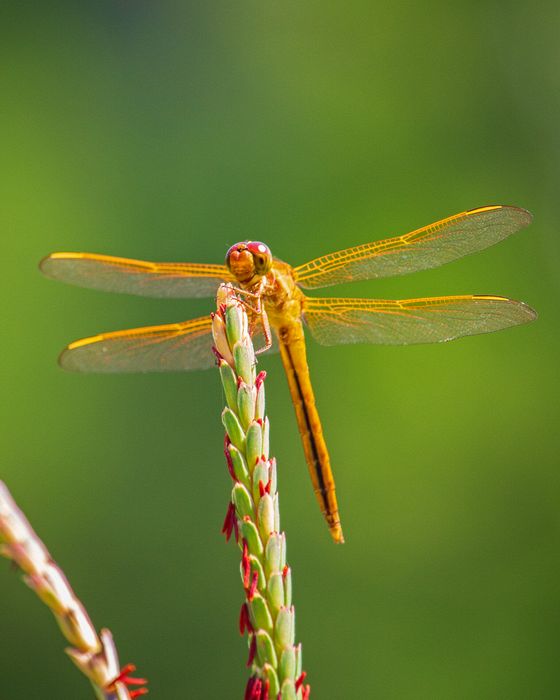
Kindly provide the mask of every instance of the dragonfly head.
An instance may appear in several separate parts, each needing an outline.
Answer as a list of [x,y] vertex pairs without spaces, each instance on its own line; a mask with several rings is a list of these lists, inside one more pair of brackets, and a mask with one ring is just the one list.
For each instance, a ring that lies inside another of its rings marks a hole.
[[268,273],[272,266],[272,255],[270,249],[264,243],[253,241],[245,241],[233,245],[228,251],[226,255],[226,264],[228,268],[240,284],[248,284],[252,282],[255,277],[262,277]]

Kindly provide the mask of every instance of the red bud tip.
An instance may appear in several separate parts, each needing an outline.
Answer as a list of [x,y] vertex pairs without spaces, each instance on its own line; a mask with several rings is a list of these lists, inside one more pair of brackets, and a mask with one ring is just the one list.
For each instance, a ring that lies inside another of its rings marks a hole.
[[284,580],[286,578],[290,570],[288,565],[285,565],[283,568],[282,575]]
[[[148,683],[147,679],[131,677],[127,674],[134,672],[137,667],[133,664],[126,664],[121,670],[117,676],[111,681],[107,685],[105,689],[110,692],[114,692],[116,689],[116,684],[120,683],[126,686],[133,685],[144,685]],[[133,698],[149,693],[147,688],[141,688],[130,692],[129,693],[130,697]]]
[[262,696],[262,700],[269,700],[270,681],[266,678],[263,688]]
[[263,420],[262,418],[258,418],[256,422],[262,427],[263,427]]
[[235,529],[237,533],[237,521],[235,513],[235,509],[234,505],[230,501],[226,514],[222,528],[221,532],[226,535],[226,542],[228,542],[234,529]]
[[249,589],[247,593],[248,600],[250,601],[253,599],[258,583],[258,579],[259,575],[257,570],[255,570],[252,575],[251,582]]
[[239,629],[242,636],[246,629],[249,633],[253,632],[253,628],[250,619],[247,605],[244,603],[241,607],[239,622]]
[[221,354],[217,349],[216,347],[212,345],[211,349],[216,359],[216,364],[220,365],[218,364],[225,359],[223,357]]
[[244,700],[249,700],[253,697],[252,693],[256,680],[257,680],[255,676],[252,676],[248,679],[247,683],[244,698]]
[[307,674],[304,670],[295,682],[295,685],[296,693],[298,692],[301,686],[302,686]]
[[302,700],[309,700],[311,688],[309,684],[302,689]]
[[266,488],[262,481],[263,480],[259,480],[259,485],[258,483],[259,490],[259,494],[261,498],[265,495],[266,491]]
[[252,691],[251,700],[260,700],[261,696],[262,686],[262,682],[258,677],[255,681],[255,683]]
[[243,584],[245,589],[249,587],[251,567],[250,569],[250,561],[248,553],[248,546],[246,541],[244,538],[243,543],[242,565],[243,575]]
[[[251,640],[249,650],[249,654],[246,666],[249,667],[251,666],[254,660],[256,652],[256,637],[253,633]],[[254,696],[249,696],[252,697]]]
[[270,494],[271,490],[271,480],[270,477],[265,487],[265,492],[268,494]]
[[257,389],[258,390],[263,383],[266,378],[266,371],[262,370],[263,371],[260,371],[255,380],[255,384]]
[[235,474],[234,469],[233,461],[228,448],[231,443],[230,438],[226,435],[224,441],[224,453],[229,474],[233,480],[237,483],[237,478]]
[[236,543],[240,542],[239,541],[239,530],[237,518],[235,517],[233,520],[234,532]]
[[224,304],[220,304],[219,309],[220,314],[223,316],[225,316],[226,309],[226,305]]

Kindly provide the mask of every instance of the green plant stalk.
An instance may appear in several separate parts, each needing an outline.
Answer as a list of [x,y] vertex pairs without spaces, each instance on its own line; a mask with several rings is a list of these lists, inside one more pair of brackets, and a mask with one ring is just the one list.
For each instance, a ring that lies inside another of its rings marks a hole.
[[247,314],[232,285],[222,285],[218,293],[218,310],[213,316],[213,334],[219,370],[227,404],[222,413],[222,421],[226,431],[225,454],[229,471],[234,483],[223,529],[227,539],[234,533],[241,551],[241,578],[246,598],[241,608],[239,632],[248,634],[250,676],[245,690],[245,700],[308,700],[310,692],[310,685],[304,685],[305,674],[302,670],[302,648],[295,643],[295,614],[292,598],[291,570],[286,561],[286,536],[280,529],[279,503],[277,489],[276,460],[269,456],[269,422],[265,412],[265,372],[256,373],[256,357],[249,331]]
[[0,481],[0,554],[13,561],[24,572],[23,580],[51,610],[63,634],[72,646],[66,649],[66,653],[90,681],[98,700],[130,700],[148,692],[146,688],[128,689],[127,684],[144,685],[147,680],[134,678],[127,675],[136,668],[129,664],[121,670],[116,649],[111,632],[105,628],[98,634],[81,602],[76,596],[62,570],[51,557],[45,545],[34,531],[24,514],[18,507],[5,484]]

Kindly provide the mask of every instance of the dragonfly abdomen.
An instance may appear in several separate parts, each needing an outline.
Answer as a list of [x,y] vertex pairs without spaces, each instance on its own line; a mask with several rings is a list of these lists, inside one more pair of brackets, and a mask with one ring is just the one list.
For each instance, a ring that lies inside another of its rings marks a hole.
[[307,463],[317,499],[334,541],[338,543],[344,542],[329,454],[327,449],[311,383],[306,356],[305,340],[301,321],[288,326],[283,326],[277,330],[279,336],[281,356],[286,373]]

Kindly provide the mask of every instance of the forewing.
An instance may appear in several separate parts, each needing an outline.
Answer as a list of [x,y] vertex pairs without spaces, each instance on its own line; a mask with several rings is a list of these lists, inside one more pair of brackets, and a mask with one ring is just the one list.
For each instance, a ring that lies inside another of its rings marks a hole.
[[402,236],[387,239],[366,244],[329,254],[295,268],[294,272],[297,283],[304,288],[316,288],[354,281],[401,275],[424,269],[436,267],[466,255],[489,247],[529,224],[532,218],[529,212],[521,208],[497,205],[470,210],[437,222]]
[[442,342],[468,335],[492,332],[531,321],[537,317],[535,311],[522,302],[496,296],[469,295],[400,300],[402,301],[334,298],[313,299],[305,298],[304,317],[315,339],[323,345],[331,345],[353,343],[365,343],[399,345]]
[[162,298],[209,297],[215,296],[219,284],[225,281],[234,281],[225,265],[212,265],[192,263],[159,263],[88,253],[67,253],[63,252],[50,254],[40,262],[40,269],[46,276],[79,286],[107,291]]
[[63,368],[71,371],[109,373],[173,371],[181,371],[210,368],[214,363],[212,351],[211,320],[209,315],[181,323],[139,328],[102,334],[76,341],[68,346],[61,355],[59,361]]

